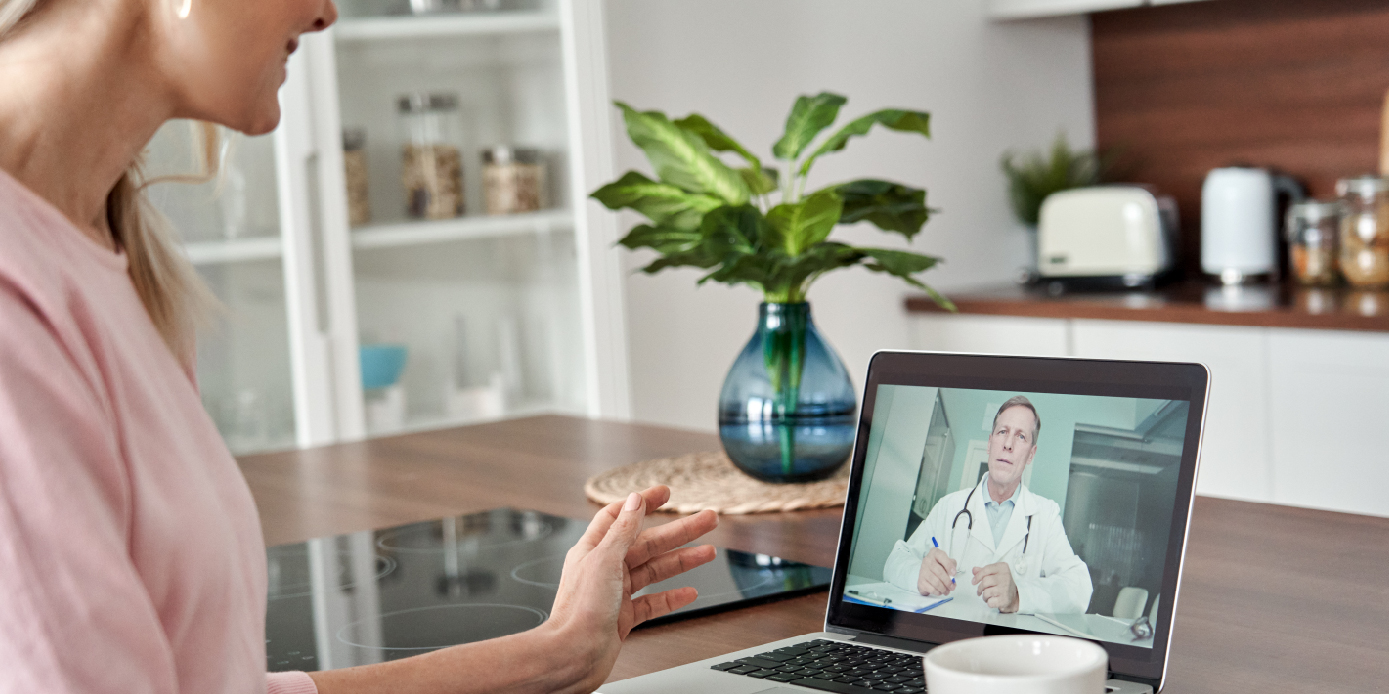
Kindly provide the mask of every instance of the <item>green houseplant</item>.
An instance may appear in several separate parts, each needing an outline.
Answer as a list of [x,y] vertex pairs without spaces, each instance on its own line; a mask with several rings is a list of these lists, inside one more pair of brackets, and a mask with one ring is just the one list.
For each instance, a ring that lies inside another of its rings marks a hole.
[[1002,156],[1000,165],[1008,180],[1010,201],[1017,218],[1031,230],[1035,230],[1039,222],[1040,209],[1044,200],[1051,194],[1071,189],[1096,185],[1102,181],[1110,164],[1109,159],[1089,150],[1072,150],[1063,132],[1059,133],[1049,152],[1033,152],[1022,155],[1009,151]]
[[865,222],[912,240],[931,216],[924,190],[885,180],[859,179],[807,192],[807,176],[820,156],[844,149],[851,138],[865,135],[875,126],[929,137],[929,113],[903,109],[881,109],[853,120],[816,143],[817,137],[834,123],[846,98],[828,92],[796,99],[782,136],[771,148],[779,166],[770,166],[703,116],[695,114],[673,121],[660,111],[638,111],[619,101],[629,137],[645,153],[657,176],[657,181],[633,170],[591,194],[609,209],[632,209],[650,221],[633,228],[619,243],[630,249],[649,248],[659,256],[641,270],[649,274],[676,267],[693,267],[707,271],[698,281],[748,285],[763,293],[762,324],[726,379],[720,402],[720,431],[726,452],[741,468],[759,478],[776,481],[810,480],[832,473],[849,454],[856,401],[841,361],[819,336],[810,319],[806,297],[809,286],[829,271],[856,266],[895,276],[928,293],[942,306],[953,309],[949,301],[916,277],[941,261],[936,257],[895,249],[862,247],[829,239],[836,225]]

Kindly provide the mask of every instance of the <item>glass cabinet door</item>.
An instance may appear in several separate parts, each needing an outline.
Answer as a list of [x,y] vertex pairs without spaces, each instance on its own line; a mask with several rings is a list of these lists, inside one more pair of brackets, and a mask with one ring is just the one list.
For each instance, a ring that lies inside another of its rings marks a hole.
[[[227,131],[222,132],[224,160],[216,177],[200,183],[174,180],[153,183],[148,190],[151,202],[168,220],[198,272],[222,304],[199,334],[197,374],[203,402],[234,455],[293,447],[296,437],[280,233],[279,198],[276,182],[274,145],[271,136],[249,138]],[[149,179],[195,175],[201,170],[196,149],[200,136],[194,123],[174,120],[159,130],[148,149],[146,172]]]
[[588,413],[589,390],[571,169],[573,163],[560,12],[556,3],[511,4],[455,2],[443,13],[422,0],[420,14],[411,14],[411,5],[362,2],[347,5],[332,33],[338,88],[337,108],[344,135],[347,198],[352,209],[352,266],[367,434],[376,435],[542,412]]
[[[220,176],[205,182],[159,182],[150,187],[151,200],[176,228],[195,267],[225,307],[200,335],[198,374],[204,404],[235,454],[315,445],[541,412],[624,417],[628,411],[622,284],[611,217],[585,194],[611,178],[601,4],[596,0],[356,0],[343,3],[341,21],[324,33],[304,35],[280,93],[282,120],[274,134],[250,138],[230,133]],[[195,173],[195,127],[175,121],[163,127],[149,147],[149,173],[155,177]]]

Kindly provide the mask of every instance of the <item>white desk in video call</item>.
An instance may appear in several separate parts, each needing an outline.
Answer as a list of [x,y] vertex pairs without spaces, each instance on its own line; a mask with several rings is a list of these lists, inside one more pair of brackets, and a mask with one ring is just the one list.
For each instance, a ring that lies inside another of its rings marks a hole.
[[[926,610],[925,614],[1030,631],[1083,637],[1149,648],[1155,643],[1152,635],[1142,639],[1134,638],[1131,631],[1133,620],[1092,613],[1082,614],[1048,615],[1044,616],[1069,627],[1062,628],[1035,615],[1000,613],[997,609],[988,607],[975,592],[975,588],[966,582],[954,591],[949,601]],[[883,586],[882,582],[865,577],[850,574],[846,582],[846,590],[867,586]]]

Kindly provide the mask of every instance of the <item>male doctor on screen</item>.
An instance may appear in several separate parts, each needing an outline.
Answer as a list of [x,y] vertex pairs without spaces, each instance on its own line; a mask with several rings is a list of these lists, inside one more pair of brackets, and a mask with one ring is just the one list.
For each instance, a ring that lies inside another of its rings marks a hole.
[[1004,403],[995,416],[988,446],[988,473],[975,487],[947,494],[936,504],[906,542],[897,541],[884,566],[884,579],[898,587],[925,595],[954,595],[957,599],[974,596],[1003,613],[1085,613],[1093,590],[1087,565],[1072,550],[1064,530],[1057,502],[1032,493],[1022,483],[1023,473],[1036,454],[1041,419],[1027,397],[1015,396]]

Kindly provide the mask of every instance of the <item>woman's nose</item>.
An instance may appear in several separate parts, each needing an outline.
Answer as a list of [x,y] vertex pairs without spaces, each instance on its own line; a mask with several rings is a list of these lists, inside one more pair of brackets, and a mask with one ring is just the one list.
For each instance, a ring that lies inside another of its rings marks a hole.
[[318,17],[313,21],[312,31],[321,31],[335,23],[338,17],[338,11],[333,0],[325,0],[322,10]]

